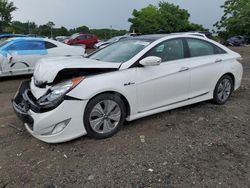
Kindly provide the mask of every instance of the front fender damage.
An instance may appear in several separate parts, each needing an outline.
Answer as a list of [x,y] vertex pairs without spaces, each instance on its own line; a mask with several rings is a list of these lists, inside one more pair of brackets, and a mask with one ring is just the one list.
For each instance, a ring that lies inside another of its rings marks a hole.
[[56,84],[64,80],[66,80],[82,76],[88,77],[86,76],[93,76],[97,75],[111,72],[119,70],[116,68],[68,68],[60,70],[53,81],[53,82],[40,82],[34,78],[35,86],[41,88],[46,88],[47,86],[51,86]]

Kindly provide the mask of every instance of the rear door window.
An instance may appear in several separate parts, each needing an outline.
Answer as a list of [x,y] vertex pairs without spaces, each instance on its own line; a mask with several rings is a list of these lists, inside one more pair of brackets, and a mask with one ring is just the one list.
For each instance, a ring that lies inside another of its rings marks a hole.
[[146,57],[151,56],[156,56],[162,58],[162,62],[164,62],[176,60],[185,58],[184,47],[182,39],[170,39],[172,40],[168,40],[158,45],[151,50],[146,54]]
[[212,55],[216,54],[215,49],[213,45],[205,41],[203,41],[198,39],[194,39],[188,38],[187,41],[189,49],[190,55],[192,57],[196,57],[203,56]]
[[42,41],[24,41],[26,42],[21,41],[23,42],[18,42],[14,43],[8,47],[7,46],[6,50],[11,51],[16,51],[31,50],[45,50],[45,43]]
[[92,39],[94,37],[91,35],[87,35],[86,39],[87,38],[88,39]]
[[88,37],[85,35],[80,35],[82,36],[79,36],[76,38],[80,40],[84,40]]

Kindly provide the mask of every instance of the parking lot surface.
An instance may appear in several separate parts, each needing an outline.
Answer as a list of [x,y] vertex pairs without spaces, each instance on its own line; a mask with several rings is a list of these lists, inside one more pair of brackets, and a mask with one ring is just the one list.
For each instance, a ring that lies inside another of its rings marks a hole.
[[41,142],[34,138],[24,129],[22,124],[15,116],[10,103],[21,81],[30,77],[0,78],[0,188],[17,187],[39,187],[43,188],[64,187],[162,187],[232,187],[247,188],[250,184],[250,47],[233,48],[243,56],[244,76],[241,88],[234,93],[228,103],[221,107],[208,101],[155,115],[127,123],[121,131],[113,137],[105,140],[96,140],[85,137],[63,144],[48,144]]

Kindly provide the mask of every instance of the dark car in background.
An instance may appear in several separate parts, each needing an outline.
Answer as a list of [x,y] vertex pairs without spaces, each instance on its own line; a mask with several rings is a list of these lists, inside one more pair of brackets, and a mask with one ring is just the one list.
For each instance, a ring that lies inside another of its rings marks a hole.
[[88,48],[90,48],[94,47],[95,44],[98,43],[98,39],[96,35],[92,34],[75,34],[71,36],[69,40],[68,40],[65,42],[69,45],[84,45]]
[[226,45],[231,46],[243,46],[249,43],[248,42],[248,41],[246,37],[242,36],[234,36],[230,38],[226,41]]
[[26,35],[16,34],[0,34],[0,43],[1,43],[6,40],[10,38],[21,37],[28,37]]

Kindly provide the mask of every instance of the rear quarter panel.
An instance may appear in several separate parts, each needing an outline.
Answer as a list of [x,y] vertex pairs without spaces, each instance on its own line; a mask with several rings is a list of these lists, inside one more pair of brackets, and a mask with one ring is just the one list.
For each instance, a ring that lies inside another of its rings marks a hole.
[[223,66],[223,70],[222,70],[220,75],[218,79],[219,79],[224,75],[228,73],[231,73],[234,77],[234,88],[235,90],[239,88],[240,87],[243,74],[243,69],[242,64],[236,59],[240,59],[241,58],[240,54],[234,52],[230,52],[225,59]]

